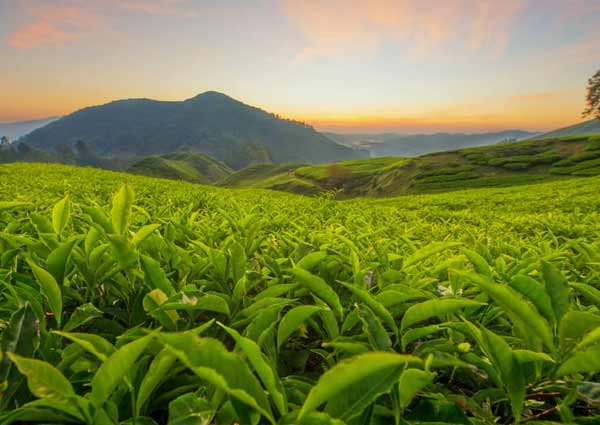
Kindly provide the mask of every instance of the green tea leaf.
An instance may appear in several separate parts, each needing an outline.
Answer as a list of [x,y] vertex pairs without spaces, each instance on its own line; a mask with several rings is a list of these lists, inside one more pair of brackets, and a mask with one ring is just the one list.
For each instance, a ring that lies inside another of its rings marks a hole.
[[597,373],[600,369],[600,345],[594,345],[582,351],[578,351],[561,364],[556,373],[556,377],[578,373]]
[[58,284],[52,275],[45,270],[38,266],[32,261],[28,260],[28,264],[32,270],[34,275],[40,286],[41,290],[48,302],[50,309],[54,315],[59,327],[61,325],[62,309],[63,305],[62,300],[62,293]]
[[161,226],[159,224],[151,224],[142,227],[136,232],[131,241],[133,245],[137,247],[156,230]]
[[145,255],[140,255],[140,261],[147,283],[150,283],[149,287],[159,289],[170,297],[176,292],[171,283],[166,276],[166,275],[160,266],[160,263],[150,257]]
[[95,374],[91,382],[91,391],[90,400],[95,406],[100,407],[109,399],[116,387],[131,370],[138,358],[144,351],[150,342],[155,337],[152,335],[147,335],[123,346],[107,358]]
[[328,304],[337,317],[340,322],[343,318],[343,309],[338,296],[334,290],[322,279],[301,268],[296,268],[292,270],[292,272],[298,281],[318,297]]
[[276,407],[281,415],[285,415],[288,410],[287,401],[285,397],[285,393],[282,385],[276,372],[269,363],[257,344],[250,339],[242,336],[235,330],[219,323],[232,337],[236,341],[236,346],[244,352],[259,377],[265,388],[271,396]]
[[292,308],[285,314],[279,324],[277,335],[277,344],[278,348],[282,346],[289,336],[293,334],[309,317],[322,310],[321,307],[309,305],[303,305]]
[[29,388],[32,394],[39,398],[48,400],[52,402],[61,403],[69,402],[75,395],[74,389],[69,381],[60,371],[48,363],[38,360],[25,358],[13,353],[8,353],[10,360],[14,362],[21,373],[26,376]]
[[432,383],[436,375],[435,373],[412,368],[405,370],[400,377],[398,382],[399,394],[399,402],[402,409],[406,409],[417,394],[424,388]]
[[149,367],[148,370],[140,384],[137,396],[136,409],[136,414],[139,416],[150,397],[155,390],[166,378],[177,358],[167,349],[163,349],[155,357]]
[[245,363],[236,355],[228,352],[220,342],[211,338],[199,338],[192,335],[181,334],[161,334],[160,338],[165,346],[186,366],[202,379],[224,392],[234,399],[259,412],[273,424],[274,421],[268,401],[258,381],[250,371]]
[[546,286],[547,291],[551,299],[554,313],[559,324],[562,318],[570,309],[570,293],[568,284],[565,278],[549,263],[545,261],[542,261],[542,268],[543,276]]
[[80,346],[85,350],[97,357],[100,361],[104,362],[116,351],[113,345],[101,336],[93,334],[58,331],[53,331],[54,334],[61,336],[71,341]]
[[531,336],[540,338],[543,343],[550,351],[554,351],[554,346],[552,333],[548,324],[544,318],[530,305],[525,302],[516,292],[506,285],[500,285],[481,275],[459,271],[454,271],[464,278],[474,283],[494,299],[496,303],[506,311],[511,313],[512,316],[520,321],[520,324],[530,331]]
[[371,296],[368,292],[363,289],[358,288],[352,285],[343,282],[339,282],[344,286],[359,300],[369,307],[373,311],[394,333],[398,333],[398,329],[394,320],[394,319],[390,313],[381,303]]
[[403,330],[416,323],[427,320],[433,317],[438,317],[458,312],[468,307],[479,307],[485,303],[483,303],[467,299],[455,298],[440,298],[426,301],[413,305],[406,310],[401,323],[401,329]]
[[134,191],[128,184],[124,184],[113,197],[111,214],[113,231],[118,235],[122,235],[126,233],[128,229],[134,198]]
[[52,211],[52,223],[55,233],[60,236],[62,233],[68,221],[70,213],[70,200],[68,196],[65,196],[62,200],[55,204]]
[[360,412],[381,395],[387,393],[398,379],[405,366],[420,365],[421,361],[417,357],[383,352],[372,352],[359,355],[340,362],[322,375],[317,383],[311,390],[299,413],[298,420],[302,421],[304,417],[314,411],[327,402],[326,412],[333,417],[346,420]]
[[68,332],[81,326],[95,319],[95,318],[102,317],[103,312],[98,309],[91,303],[87,303],[77,307],[73,312],[64,327],[63,330]]

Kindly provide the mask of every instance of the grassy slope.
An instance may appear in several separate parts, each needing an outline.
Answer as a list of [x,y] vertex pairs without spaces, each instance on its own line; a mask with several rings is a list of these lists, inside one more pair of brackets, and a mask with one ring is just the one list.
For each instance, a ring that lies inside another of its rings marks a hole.
[[258,188],[280,190],[303,194],[314,194],[329,190],[341,190],[349,194],[356,194],[362,192],[368,185],[374,175],[404,163],[406,159],[394,157],[363,159],[316,165],[294,164],[276,165],[262,164],[248,167],[233,174],[217,183],[221,186],[237,188]]
[[206,184],[222,179],[233,172],[228,166],[206,155],[193,152],[180,152],[159,156],[153,156],[147,157],[131,166],[128,171],[133,173],[156,177],[160,177]]
[[553,137],[560,137],[582,135],[600,134],[600,119],[592,119],[581,123],[566,127],[555,130],[537,137],[537,139],[543,139]]
[[539,140],[533,140],[430,154],[415,158],[407,159],[390,157],[358,160],[314,166],[290,165],[284,167],[264,165],[251,167],[233,174],[218,184],[223,186],[277,189],[306,194],[334,190],[338,190],[338,197],[366,196],[387,196],[401,194],[431,192],[477,187],[506,186],[539,182],[569,176],[586,176],[600,174],[600,136],[587,136],[583,135]]
[[[230,190],[88,168],[42,164],[11,164],[0,166],[0,201],[25,201],[31,204],[2,211],[2,223],[13,222],[12,227],[4,226],[2,248],[7,266],[4,303],[11,301],[10,291],[26,288],[42,306],[47,307],[23,258],[36,255],[54,240],[35,228],[23,210],[50,218],[54,204],[68,193],[74,202],[97,203],[109,217],[111,196],[125,180],[135,189],[137,206],[131,219],[133,232],[150,223],[161,224],[140,252],[154,257],[172,284],[230,298],[215,288],[223,284],[216,266],[209,267],[213,257],[229,259],[232,244],[257,245],[241,263],[248,280],[246,299],[279,283],[299,285],[289,276],[289,269],[309,252],[322,251],[328,256],[314,271],[342,296],[348,318],[358,302],[337,281],[352,282],[355,264],[363,271],[374,271],[373,297],[389,284],[432,293],[448,286],[467,299],[479,295],[475,285],[458,280],[453,270],[472,268],[460,250],[463,246],[476,252],[491,266],[494,280],[502,285],[521,270],[540,281],[538,259],[550,260],[571,283],[583,281],[597,287],[597,242],[600,237],[600,198],[597,194],[600,177],[546,183],[525,188],[480,189],[429,195],[412,195],[386,199],[359,199],[340,202],[258,190]],[[503,418],[470,423],[511,423],[502,387],[476,366],[490,364],[475,341],[463,338],[452,327],[440,333],[424,335],[402,352],[430,360],[436,354],[435,382],[424,389],[405,411],[409,414],[426,409],[436,415],[429,423],[447,423],[446,412],[471,393],[477,411],[505,412]],[[95,306],[105,311],[104,318],[93,320],[77,331],[104,336],[112,343],[129,340],[143,333],[142,329],[159,327],[140,308],[134,318],[124,309],[139,304],[147,290],[141,269],[137,266],[120,279],[98,278]],[[273,370],[285,382],[295,380],[308,388],[332,365],[328,361],[348,357],[322,345],[332,339],[315,335],[312,328],[321,328],[322,319],[316,317],[317,325],[307,326],[310,339],[298,333],[284,347]],[[97,365],[95,357],[81,355],[72,366],[61,360],[60,351],[70,343],[66,338],[53,338],[52,354],[42,359],[62,368],[80,395],[89,389],[88,383]],[[170,387],[160,386],[148,402],[148,411],[156,416],[183,390],[197,392],[196,382],[178,361],[169,370]],[[483,323],[517,348],[530,347],[520,341],[520,327],[487,296],[474,299],[489,301],[476,325]],[[63,286],[65,322],[85,292],[82,275],[73,264],[87,264],[84,240],[80,237],[69,262],[69,286]],[[536,377],[529,390],[542,387],[551,403],[558,404],[555,387],[567,394],[581,382],[580,374],[573,386],[546,379],[546,374],[526,373]],[[456,242],[462,246],[439,252],[406,268],[401,260],[439,241]],[[77,209],[67,224],[67,236],[88,231],[90,219]],[[214,318],[229,326],[240,326],[237,317],[194,311],[194,327]],[[572,291],[573,307],[580,316],[597,314],[597,305]],[[342,336],[367,344],[360,322],[351,329],[343,329],[341,320],[333,325],[343,330]],[[217,338],[233,351],[233,342],[216,323],[201,336]],[[485,363],[463,364],[470,359],[457,349],[457,343],[467,340],[472,344],[471,352]],[[126,391],[119,399],[121,424],[130,416]],[[407,299],[393,313],[398,325],[407,307],[422,301]],[[303,288],[293,305],[317,303]],[[377,410],[376,424],[393,423],[385,409]],[[535,400],[530,415],[552,408]],[[303,403],[307,390],[301,391],[290,405],[296,408]],[[445,323],[448,314],[439,319],[433,318],[422,325]],[[136,327],[123,338],[115,338],[126,331],[121,323]],[[593,411],[578,401],[577,412]],[[3,309],[2,317],[4,324],[13,310]],[[151,362],[147,355],[137,363],[143,366]],[[112,247],[102,256],[108,263]],[[279,316],[270,328],[274,335]],[[270,360],[271,353],[263,348],[264,356]],[[591,388],[598,381],[590,374]],[[553,363],[543,369],[557,370]],[[430,402],[440,399],[440,408]],[[210,248],[201,250],[197,241]],[[151,344],[152,353],[159,351]]]
[[[454,191],[450,193],[412,194],[379,199],[352,199],[330,202],[322,198],[309,198],[288,193],[258,189],[233,189],[202,185],[99,169],[59,164],[33,163],[0,164],[0,201],[29,202],[50,208],[67,193],[79,201],[89,199],[107,204],[118,187],[127,181],[136,191],[136,203],[160,211],[164,208],[164,203],[168,201],[182,207],[188,206],[190,201],[203,203],[207,200],[222,203],[221,208],[228,202],[239,202],[250,211],[250,207],[257,206],[262,211],[269,210],[275,204],[286,205],[290,213],[301,205],[309,210],[318,206],[334,205],[342,212],[348,208],[359,208],[369,215],[371,208],[394,208],[389,213],[396,215],[416,211],[422,217],[432,216],[439,213],[452,214],[477,208],[482,215],[531,214],[546,214],[551,210],[566,213],[576,212],[597,214],[600,209],[600,199],[597,195],[597,189],[600,184],[600,176],[588,177],[575,177],[567,180],[551,181],[518,187],[473,188]],[[380,211],[373,211],[379,217]],[[501,204],[504,209],[496,209]],[[595,221],[596,228],[599,222]]]

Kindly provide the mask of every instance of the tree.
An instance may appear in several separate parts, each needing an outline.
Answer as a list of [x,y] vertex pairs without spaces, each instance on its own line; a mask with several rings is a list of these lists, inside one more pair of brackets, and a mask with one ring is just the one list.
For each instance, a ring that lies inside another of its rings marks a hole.
[[10,143],[7,137],[6,136],[2,136],[0,139],[0,146],[6,146],[10,144]]
[[600,120],[600,69],[593,77],[588,80],[588,84],[586,101],[587,107],[583,114],[584,117],[589,116],[594,116]]

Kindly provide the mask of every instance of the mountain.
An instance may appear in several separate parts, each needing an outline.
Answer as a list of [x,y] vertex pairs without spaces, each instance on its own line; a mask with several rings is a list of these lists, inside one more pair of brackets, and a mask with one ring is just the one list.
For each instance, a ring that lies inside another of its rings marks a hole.
[[245,104],[218,92],[207,92],[187,100],[170,102],[145,99],[118,100],[104,105],[82,109],[33,132],[24,138],[31,146],[55,152],[57,146],[63,144],[71,145],[82,140],[98,155],[106,158],[115,157],[132,163],[146,156],[188,151],[204,153],[234,168],[239,168],[255,163],[273,163],[296,162],[319,163],[357,158],[360,154],[350,148],[338,144],[303,123],[281,119],[275,115]]
[[150,176],[182,180],[198,183],[207,184],[224,178],[234,171],[226,165],[206,155],[193,152],[177,152],[160,156],[149,156],[134,164],[127,169],[128,172]]
[[285,166],[265,165],[248,167],[230,175],[217,184],[221,186],[240,188],[248,187],[280,190],[302,194],[315,194],[331,191],[339,198],[362,196],[389,196],[407,193],[420,193],[453,190],[466,188],[517,185],[567,177],[600,175],[600,135],[540,139],[530,140],[427,154],[410,158],[388,157],[362,159],[322,165],[290,164]]
[[538,138],[561,137],[579,135],[583,135],[600,134],[600,119],[593,119],[578,124],[558,129],[542,135]]
[[44,119],[24,121],[4,123],[0,123],[0,137],[4,136],[13,141],[18,139],[21,137],[58,119],[58,117],[52,117]]
[[422,134],[405,135],[396,133],[368,134],[352,134],[348,135],[332,133],[325,133],[329,138],[341,144],[368,152],[371,157],[397,156],[408,157],[423,155],[429,153],[495,144],[506,140],[520,140],[533,137],[539,134],[520,130],[508,130],[499,132],[470,134],[452,133]]

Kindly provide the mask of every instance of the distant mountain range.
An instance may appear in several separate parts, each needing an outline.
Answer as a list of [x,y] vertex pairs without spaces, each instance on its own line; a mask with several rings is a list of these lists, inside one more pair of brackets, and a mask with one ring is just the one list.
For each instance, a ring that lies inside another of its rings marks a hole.
[[331,139],[339,143],[356,149],[360,149],[372,157],[396,156],[413,157],[429,153],[495,144],[504,141],[517,141],[533,137],[539,134],[520,130],[508,130],[499,132],[469,134],[453,133],[419,134],[406,135],[395,133],[369,134],[352,134],[348,135],[332,133],[324,133]]
[[16,122],[0,123],[0,137],[6,137],[12,141],[19,139],[21,137],[58,119],[60,117],[52,117],[48,118],[36,120],[22,121]]
[[184,101],[171,102],[142,99],[119,100],[100,106],[85,108],[34,131],[24,138],[24,142],[34,147],[55,153],[62,146],[70,147],[79,142],[85,143],[90,151],[102,158],[116,158],[120,161],[133,163],[143,157],[183,151],[201,152],[219,160],[233,168],[239,168],[256,163],[273,163],[296,162],[319,163],[357,158],[361,155],[354,149],[336,143],[303,123],[283,119],[259,109],[242,103],[223,94],[215,92],[207,92]]

